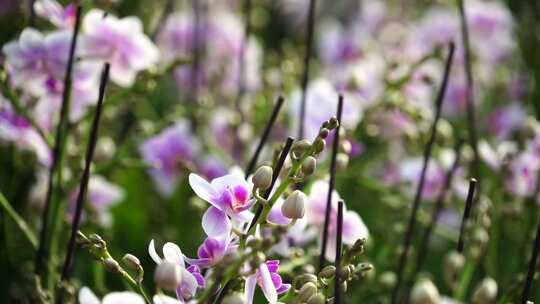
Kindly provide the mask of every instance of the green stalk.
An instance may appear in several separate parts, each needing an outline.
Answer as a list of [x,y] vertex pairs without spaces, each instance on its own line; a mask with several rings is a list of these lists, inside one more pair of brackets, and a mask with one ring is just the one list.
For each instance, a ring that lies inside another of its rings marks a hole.
[[0,191],[0,206],[12,220],[16,223],[18,227],[23,233],[32,246],[35,251],[37,248],[37,239],[36,237],[22,217],[14,210],[4,195]]
[[463,302],[466,295],[473,275],[475,270],[476,262],[472,261],[467,261],[464,268],[458,285],[457,288],[454,293],[454,298],[461,302]]

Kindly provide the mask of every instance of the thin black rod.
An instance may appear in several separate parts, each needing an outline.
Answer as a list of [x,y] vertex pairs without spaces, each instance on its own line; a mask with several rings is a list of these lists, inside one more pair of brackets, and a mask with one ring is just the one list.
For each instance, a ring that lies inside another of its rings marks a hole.
[[474,82],[472,70],[471,53],[469,34],[468,25],[466,17],[466,11],[464,5],[463,0],[456,0],[458,1],[462,39],[464,60],[463,62],[466,74],[466,95],[467,117],[467,122],[470,144],[473,150],[474,156],[472,164],[472,176],[478,179],[480,178],[479,155],[477,145],[477,132],[474,99]]
[[106,63],[103,68],[100,82],[98,100],[93,121],[91,128],[85,159],[85,165],[80,183],[79,190],[76,202],[76,208],[74,218],[72,223],[71,236],[69,241],[61,278],[64,281],[68,280],[71,272],[71,267],[76,247],[76,238],[87,190],[90,173],[91,164],[92,162],[99,131],[99,125],[102,115],[104,98],[109,76],[110,65]]
[[304,66],[301,83],[302,92],[300,108],[299,115],[299,123],[298,138],[302,139],[304,135],[304,127],[306,112],[307,87],[309,80],[310,60],[312,51],[313,43],[313,34],[314,30],[315,16],[316,0],[310,0],[309,5],[308,19],[306,33],[306,46],[303,63]]
[[35,23],[36,16],[35,11],[34,5],[35,1],[36,0],[30,0],[28,6],[29,4],[28,10],[29,8],[29,18],[28,23],[29,27],[34,27]]
[[468,191],[464,212],[460,228],[459,238],[457,246],[457,252],[462,253],[464,249],[464,241],[465,227],[470,216],[474,199],[474,196],[477,183],[477,179],[471,178]]
[[[48,256],[46,245],[47,231],[49,227],[49,213],[53,191],[54,177],[63,156],[65,135],[67,135],[68,114],[70,110],[71,97],[70,95],[72,83],[72,73],[78,36],[80,30],[80,26],[82,7],[78,4],[76,11],[75,24],[71,41],[64,82],[64,88],[62,98],[59,121],[57,126],[54,146],[53,151],[52,163],[49,169],[46,194],[44,206],[41,217],[42,226],[40,231],[39,244],[35,261],[35,273],[39,275],[41,273],[44,259]],[[60,184],[62,181],[56,181]]]
[[427,253],[429,249],[428,245],[429,245],[432,233],[438,221],[440,214],[444,207],[448,191],[451,189],[453,178],[458,167],[459,167],[461,150],[463,143],[462,139],[457,141],[455,148],[455,156],[453,164],[446,173],[443,186],[440,191],[436,202],[432,212],[430,221],[423,234],[419,247],[415,266],[415,270],[410,282],[414,282],[415,278],[414,276],[421,270]]
[[284,102],[284,98],[281,96],[279,96],[273,110],[269,120],[266,125],[257,147],[246,169],[245,174],[246,178],[252,173],[255,167],[258,160],[260,154],[268,138],[270,133]]
[[524,285],[520,303],[525,304],[527,303],[531,287],[534,279],[534,275],[536,271],[537,260],[540,249],[540,224],[539,222],[537,230],[533,249],[528,268],[527,276]]
[[249,42],[249,38],[251,34],[252,28],[251,18],[252,4],[252,0],[244,0],[243,10],[244,20],[244,33],[241,48],[239,53],[238,64],[238,90],[236,98],[236,106],[241,115],[242,114],[240,104],[244,95],[246,91],[246,58],[246,52]]
[[[264,199],[268,199],[273,188],[278,178],[282,168],[293,144],[294,140],[292,137],[288,137],[284,147],[281,153],[273,171],[272,181],[270,186],[262,196]],[[248,231],[250,231],[254,227],[262,213],[263,209],[263,205],[259,205],[251,222],[249,226]]]
[[336,268],[334,284],[334,289],[335,293],[334,298],[334,304],[341,304],[341,259],[342,243],[343,221],[343,201],[338,201],[337,225],[336,245],[335,262],[335,268]]
[[430,131],[430,136],[424,151],[423,160],[423,164],[417,189],[415,195],[411,212],[405,232],[405,235],[400,256],[396,275],[397,275],[396,283],[392,292],[392,303],[397,303],[400,289],[403,278],[409,250],[418,211],[420,204],[422,193],[424,187],[426,171],[432,151],[433,146],[436,138],[436,133],[438,122],[440,118],[442,105],[451,69],[455,47],[454,43],[449,43],[449,53],[446,61],[443,79],[436,98],[435,105],[435,116]]
[[200,62],[201,61],[200,54],[203,50],[202,46],[201,33],[201,19],[202,11],[200,0],[192,0],[193,13],[194,17],[194,32],[192,36],[192,51],[191,78],[191,94],[190,98],[193,105],[191,108],[190,122],[191,130],[195,131],[197,127],[197,119],[196,115],[195,110],[197,106],[199,97],[199,84]]
[[341,127],[341,120],[343,108],[343,95],[340,94],[338,98],[337,113],[336,117],[339,123],[335,130],[331,157],[330,172],[330,177],[327,196],[327,202],[325,212],[325,219],[323,229],[323,233],[321,245],[321,249],[319,263],[319,271],[324,267],[325,259],[325,254],[327,246],[328,233],[328,229],[330,221],[331,202],[332,194],[334,190],[335,181],[336,165],[336,161],[337,155],[339,148],[339,134]]

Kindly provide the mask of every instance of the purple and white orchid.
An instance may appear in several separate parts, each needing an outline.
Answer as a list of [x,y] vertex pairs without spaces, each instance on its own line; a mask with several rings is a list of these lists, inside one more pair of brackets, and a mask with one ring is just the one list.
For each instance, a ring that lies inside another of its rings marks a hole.
[[57,27],[60,28],[72,28],[75,23],[76,13],[76,9],[74,4],[68,4],[65,8],[55,0],[39,0],[34,2],[34,8],[36,15],[37,15],[47,20]]
[[169,242],[164,244],[163,251],[164,259],[161,258],[156,251],[154,244],[154,240],[151,240],[148,249],[149,255],[156,264],[161,264],[163,260],[174,263],[180,266],[182,273],[182,283],[177,287],[176,292],[178,300],[182,303],[184,303],[192,299],[195,295],[198,288],[204,288],[205,284],[204,278],[201,274],[198,266],[192,265],[187,268],[185,266],[184,256],[177,245]]
[[244,294],[246,304],[252,304],[256,286],[259,285],[266,299],[272,304],[277,303],[278,295],[287,292],[292,285],[283,283],[281,277],[278,273],[279,264],[279,260],[269,260],[260,265],[254,273],[246,278]]
[[196,265],[202,267],[211,267],[220,262],[225,255],[234,251],[237,249],[237,245],[236,241],[232,239],[229,235],[218,237],[208,237],[198,249],[197,253],[199,258],[193,259],[187,258],[187,262],[192,265]]
[[210,236],[221,236],[226,235],[231,231],[232,225],[231,220],[238,222],[246,222],[251,220],[253,216],[252,212],[248,210],[252,204],[251,194],[252,186],[248,181],[236,175],[232,174],[213,179],[210,183],[192,172],[189,176],[189,184],[198,197],[212,205],[205,213],[202,220],[202,225],[206,234]]
[[97,59],[111,64],[110,73],[111,79],[117,84],[124,87],[130,87],[134,82],[138,72],[149,69],[157,63],[159,55],[159,50],[153,43],[144,33],[141,21],[136,17],[127,17],[120,19],[113,15],[109,14],[105,17],[103,11],[97,9],[93,9],[88,12],[84,18],[83,23],[84,36],[81,42],[81,53],[88,58]]

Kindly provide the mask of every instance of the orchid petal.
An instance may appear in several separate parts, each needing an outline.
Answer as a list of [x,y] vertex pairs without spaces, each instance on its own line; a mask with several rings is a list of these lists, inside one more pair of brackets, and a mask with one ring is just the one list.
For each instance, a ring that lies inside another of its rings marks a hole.
[[82,287],[79,292],[78,299],[79,303],[82,304],[100,304],[100,301],[94,293],[87,287]]
[[260,284],[264,295],[269,302],[273,304],[277,302],[277,292],[273,282],[272,277],[269,270],[267,265],[264,263],[259,266],[259,270],[258,272],[260,276],[261,280]]
[[248,304],[252,304],[255,292],[255,289],[257,281],[256,279],[256,275],[252,275],[247,278],[245,282],[244,297],[246,302],[244,303]]
[[369,237],[369,233],[368,229],[360,217],[355,211],[349,211],[345,213],[343,221],[343,242],[347,244],[352,244],[358,240],[363,238],[367,239]]
[[204,214],[202,220],[202,225],[203,229],[208,236],[220,236],[228,234],[231,230],[232,225],[229,219],[226,214],[217,208],[211,206]]
[[139,295],[137,293],[125,291],[126,292],[113,292],[106,295],[103,299],[102,304],[145,304],[145,302],[143,298]]
[[157,254],[154,243],[154,240],[152,239],[149,245],[148,250],[149,254],[152,259],[156,264],[160,264],[162,261],[161,257]]
[[180,249],[176,244],[169,242],[163,246],[163,252],[165,260],[175,263],[181,266],[181,267],[185,267],[184,258],[184,257]]
[[220,210],[222,210],[221,206],[218,204],[216,202],[219,196],[217,191],[213,187],[213,186],[204,179],[197,174],[191,173],[189,176],[189,183],[192,189],[199,198],[210,203]]
[[282,199],[278,199],[274,204],[271,209],[269,215],[268,213],[267,221],[273,224],[282,225],[286,225],[290,224],[292,220],[284,216],[281,211],[281,208],[283,204],[284,200]]
[[181,302],[174,298],[161,294],[156,294],[153,298],[153,304],[180,304]]

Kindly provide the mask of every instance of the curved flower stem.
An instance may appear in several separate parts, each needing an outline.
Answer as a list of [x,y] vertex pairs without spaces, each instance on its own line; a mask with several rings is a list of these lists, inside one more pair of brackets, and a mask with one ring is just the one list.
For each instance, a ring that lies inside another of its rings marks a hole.
[[18,227],[23,233],[32,246],[35,251],[37,248],[37,239],[35,235],[21,216],[14,210],[9,202],[5,196],[0,191],[0,206],[12,220],[16,223]]

